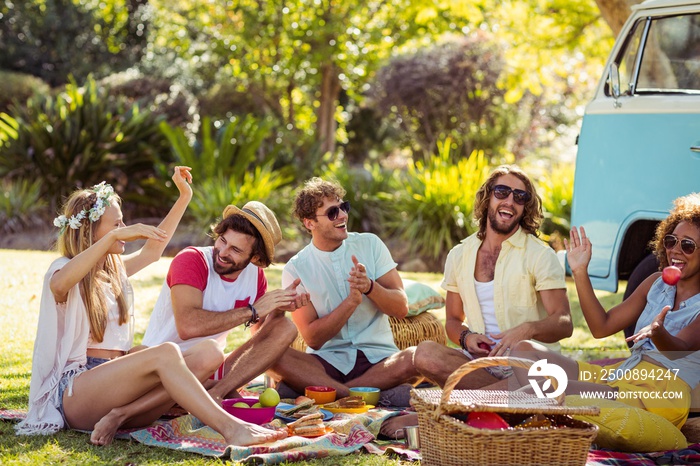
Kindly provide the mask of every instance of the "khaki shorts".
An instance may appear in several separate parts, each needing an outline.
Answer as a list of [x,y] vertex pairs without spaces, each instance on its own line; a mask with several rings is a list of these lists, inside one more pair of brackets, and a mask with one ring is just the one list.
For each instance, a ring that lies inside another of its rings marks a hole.
[[618,388],[617,400],[630,406],[640,408],[657,414],[665,418],[678,427],[682,427],[688,416],[691,399],[691,390],[687,383],[681,379],[671,370],[643,359],[639,364],[625,372],[616,370],[624,361],[605,366],[601,366],[579,361],[579,381],[591,382]]

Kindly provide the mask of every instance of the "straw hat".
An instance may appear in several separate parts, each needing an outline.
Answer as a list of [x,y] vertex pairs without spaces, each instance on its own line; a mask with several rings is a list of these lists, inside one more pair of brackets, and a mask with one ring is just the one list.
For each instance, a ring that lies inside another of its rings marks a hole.
[[[242,209],[232,205],[227,206],[224,210],[223,215],[223,219],[238,213],[250,221],[259,232],[263,240],[268,257],[271,263],[274,259],[275,247],[282,239],[281,229],[273,212],[261,202],[251,201],[244,205]],[[264,267],[257,261],[251,261],[257,266]]]

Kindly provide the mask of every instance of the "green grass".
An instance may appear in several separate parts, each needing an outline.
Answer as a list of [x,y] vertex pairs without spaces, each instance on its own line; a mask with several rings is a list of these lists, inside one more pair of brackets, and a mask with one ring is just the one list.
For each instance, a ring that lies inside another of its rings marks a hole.
[[[0,355],[0,409],[26,409],[30,379],[32,350],[36,331],[43,276],[52,261],[57,257],[57,253],[34,251],[0,250],[0,339],[3,343]],[[159,448],[153,448],[131,441],[116,441],[109,447],[97,447],[89,444],[87,435],[75,432],[63,432],[47,437],[16,437],[10,422],[0,422],[0,464],[140,464],[184,464],[201,465],[221,462],[197,455]],[[594,357],[614,357],[627,355],[626,346],[621,333],[598,341],[592,338],[584,322],[572,284],[569,281],[569,295],[575,327],[573,336],[561,342],[566,354],[587,359]],[[171,258],[164,258],[132,277],[136,300],[136,343],[140,342],[170,263]],[[318,466],[344,464],[378,465],[385,466],[408,464],[398,460],[366,454],[297,463]],[[401,273],[403,277],[423,282],[438,289],[442,278],[439,274],[417,273]],[[267,270],[267,275],[271,290],[280,287],[282,266],[276,265]],[[624,287],[616,294],[599,292],[598,296],[605,307],[609,308],[620,301]],[[235,329],[228,337],[229,349],[238,345],[248,337],[244,329]],[[444,323],[444,309],[435,313]]]

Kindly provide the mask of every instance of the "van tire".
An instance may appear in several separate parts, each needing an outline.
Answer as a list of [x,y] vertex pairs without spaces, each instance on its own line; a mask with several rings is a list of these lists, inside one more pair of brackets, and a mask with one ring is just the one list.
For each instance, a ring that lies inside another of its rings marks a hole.
[[[654,254],[648,254],[635,268],[631,274],[628,281],[626,290],[623,296],[623,301],[627,299],[640,284],[648,277],[659,270],[659,263]],[[624,330],[625,338],[626,338],[634,334],[636,324],[632,324]],[[634,344],[627,342],[630,347]]]

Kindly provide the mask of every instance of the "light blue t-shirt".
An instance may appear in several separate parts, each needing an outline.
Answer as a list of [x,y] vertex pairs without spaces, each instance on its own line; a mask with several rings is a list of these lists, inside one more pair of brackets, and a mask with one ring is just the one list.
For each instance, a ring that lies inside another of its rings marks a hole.
[[[351,258],[353,254],[366,268],[367,277],[374,280],[383,276],[397,266],[388,249],[376,235],[369,233],[349,233],[339,248],[330,252],[322,251],[315,247],[312,242],[291,259],[284,267],[282,277],[282,286],[287,287],[297,278],[301,278],[301,284],[309,294],[319,318],[326,316],[339,306],[350,293],[348,280],[350,271],[354,265]],[[338,334],[329,340],[318,350],[307,347],[307,352],[317,354],[344,374],[350,373],[355,364],[358,349],[363,351],[370,363],[376,363],[399,351],[393,338],[388,316],[380,311],[368,297],[364,296],[362,301]]]
[[[633,369],[642,359],[645,354],[669,369],[678,369],[677,376],[683,380],[693,389],[700,383],[700,351],[694,352],[684,357],[676,359],[670,359],[657,349],[650,337],[636,343],[631,349],[631,356],[614,372],[621,374],[625,371]],[[666,285],[660,276],[652,285],[647,295],[647,304],[636,324],[635,333],[650,324],[666,305],[673,307],[675,300],[676,287]],[[665,328],[671,335],[675,335],[695,320],[700,314],[700,293],[680,303],[678,310],[667,313],[663,324]]]

